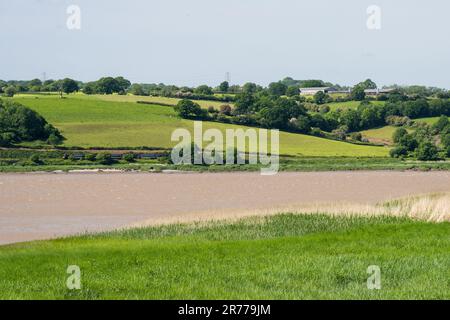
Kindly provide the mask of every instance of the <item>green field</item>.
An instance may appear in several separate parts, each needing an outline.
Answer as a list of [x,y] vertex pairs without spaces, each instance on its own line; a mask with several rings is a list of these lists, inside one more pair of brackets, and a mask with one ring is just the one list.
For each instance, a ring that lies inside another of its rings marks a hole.
[[[379,128],[362,131],[363,136],[368,138],[370,142],[379,143],[392,144],[392,137],[394,133],[398,127],[392,126],[387,126]],[[435,124],[439,119],[439,117],[430,117],[426,118],[422,118],[414,119],[415,122],[421,123],[425,123],[431,126]],[[410,133],[414,131],[413,129],[407,129]]]
[[[172,132],[177,128],[186,128],[193,132],[193,121],[180,119],[171,107],[164,106],[140,104],[120,101],[125,96],[103,96],[113,100],[109,101],[100,100],[97,96],[92,97],[75,94],[62,99],[55,95],[51,96],[45,95],[38,96],[28,95],[18,95],[13,99],[37,111],[60,130],[67,139],[65,142],[65,146],[90,147],[137,147],[142,146],[162,148],[168,148],[174,145],[170,140]],[[280,154],[307,156],[351,156],[384,157],[388,155],[388,148],[357,145],[310,136],[280,132]],[[216,128],[222,131],[228,128],[246,128],[237,126],[211,122],[204,122],[204,129]]]
[[[89,98],[87,99],[94,98],[105,101],[118,102],[132,102],[143,101],[156,104],[161,104],[166,105],[166,104],[175,106],[181,99],[176,98],[153,96],[146,96],[124,95],[95,95],[91,97],[84,96],[79,94],[80,97]],[[202,108],[207,108],[211,106],[218,110],[220,106],[226,104],[232,105],[232,103],[229,103],[217,101],[195,100],[195,102],[199,104]]]
[[[404,218],[331,217],[326,215],[280,215],[266,218],[248,218],[232,223],[222,222],[164,226],[113,232],[95,236],[84,236],[58,240],[0,246],[0,299],[379,299],[450,299],[450,224],[418,222]],[[80,266],[82,290],[69,291],[65,285],[68,265]],[[367,289],[368,269],[372,264],[381,268],[381,290]]]
[[398,128],[399,127],[391,126],[386,126],[384,127],[367,130],[361,132],[363,136],[364,137],[368,138],[370,142],[387,144],[391,144],[393,143],[392,138],[394,133]]
[[423,122],[429,125],[433,125],[438,122],[438,121],[440,117],[430,117],[428,118],[422,118],[414,119],[414,121],[419,122]]
[[[330,107],[331,110],[344,109],[355,109],[362,103],[359,101],[350,101],[346,102],[335,102],[326,104]],[[386,102],[380,101],[370,101],[371,104],[376,105],[382,105]]]

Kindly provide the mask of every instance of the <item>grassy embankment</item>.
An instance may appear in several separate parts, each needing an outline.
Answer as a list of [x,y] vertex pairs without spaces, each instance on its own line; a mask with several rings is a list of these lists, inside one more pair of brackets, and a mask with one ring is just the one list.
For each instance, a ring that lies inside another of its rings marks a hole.
[[[64,239],[11,245],[0,247],[0,298],[5,299],[243,299],[450,299],[450,222],[433,223],[410,219],[406,217],[330,215],[326,214],[302,215],[285,214],[266,217],[254,217],[233,221],[203,222],[140,228]],[[78,265],[81,270],[81,291],[71,291],[65,287],[68,265]],[[369,290],[366,285],[368,276],[367,269],[371,264],[381,268],[381,290]],[[393,212],[399,203],[391,202],[381,212]],[[424,205],[417,201],[418,207]]]

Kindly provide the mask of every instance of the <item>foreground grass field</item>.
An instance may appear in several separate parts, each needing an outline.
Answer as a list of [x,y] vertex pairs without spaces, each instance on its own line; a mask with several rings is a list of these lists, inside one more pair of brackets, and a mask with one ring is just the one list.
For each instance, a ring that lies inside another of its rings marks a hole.
[[[59,240],[19,244],[0,247],[0,299],[237,299],[450,299],[450,223],[437,224],[415,221],[406,218],[380,217],[333,217],[326,215],[295,215],[289,214],[269,217],[248,218],[235,222],[216,222],[143,228],[107,233],[95,236],[84,236]],[[81,290],[70,291],[65,287],[68,265],[78,265],[81,270]],[[367,289],[368,267],[374,265],[381,268],[381,290]]]
[[[19,95],[13,99],[37,111],[60,130],[67,139],[64,144],[68,146],[89,147],[138,147],[143,146],[161,148],[169,148],[176,144],[170,141],[171,133],[177,128],[185,128],[193,132],[193,121],[180,119],[171,107],[152,105],[144,105],[131,102],[111,101],[103,101],[95,97],[80,96],[76,94],[61,99],[57,96],[47,96]],[[388,148],[352,144],[309,136],[282,132],[280,136],[280,150],[281,154],[301,156],[343,156],[356,157],[360,156],[373,157],[384,157],[388,155]],[[233,129],[246,127],[210,122],[204,122],[204,129],[216,128],[222,131],[228,128]],[[111,96],[110,99],[121,99],[121,96]]]

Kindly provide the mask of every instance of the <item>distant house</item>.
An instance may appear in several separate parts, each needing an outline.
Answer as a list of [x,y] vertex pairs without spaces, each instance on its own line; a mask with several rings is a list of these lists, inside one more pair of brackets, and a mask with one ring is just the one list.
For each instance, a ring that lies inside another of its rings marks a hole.
[[364,91],[367,96],[377,96],[383,94],[388,94],[395,90],[393,89],[366,89]]
[[303,95],[314,95],[319,92],[328,93],[337,91],[335,90],[337,89],[330,87],[311,87],[309,88],[300,88],[300,94]]

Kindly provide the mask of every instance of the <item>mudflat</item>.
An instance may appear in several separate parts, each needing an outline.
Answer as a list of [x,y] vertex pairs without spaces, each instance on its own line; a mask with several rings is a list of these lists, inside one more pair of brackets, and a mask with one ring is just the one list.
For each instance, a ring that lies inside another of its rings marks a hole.
[[0,174],[0,244],[51,238],[95,231],[109,230],[143,221],[159,221],[169,218],[180,218],[197,213],[209,212],[213,217],[216,212],[233,212],[241,210],[252,210],[321,202],[327,203],[340,201],[364,204],[371,204],[396,198],[418,194],[450,191],[450,172],[436,172],[355,171],[351,172],[316,172],[282,173],[272,176],[262,176],[258,173],[173,173],[167,174],[145,173],[60,173]]

